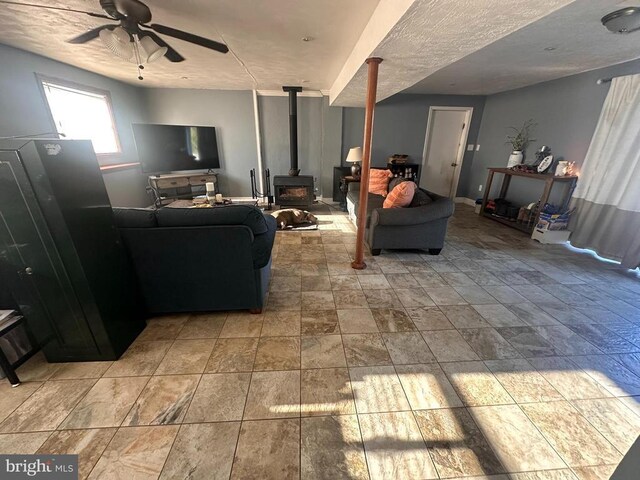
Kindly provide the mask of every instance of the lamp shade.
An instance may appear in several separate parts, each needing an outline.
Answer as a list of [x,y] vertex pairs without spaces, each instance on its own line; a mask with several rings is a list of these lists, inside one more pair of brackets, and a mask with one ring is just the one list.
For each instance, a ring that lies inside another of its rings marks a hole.
[[122,27],[119,26],[112,29],[104,29],[100,31],[99,36],[105,45],[114,53],[118,56],[126,60],[131,60],[134,56],[134,48],[129,35]]
[[141,57],[143,57],[144,63],[152,62],[160,58],[165,55],[167,51],[167,47],[157,45],[154,41],[150,36],[144,36],[139,40],[139,44],[141,47]]
[[361,147],[354,147],[350,149],[346,159],[347,162],[358,162],[362,161],[362,151]]

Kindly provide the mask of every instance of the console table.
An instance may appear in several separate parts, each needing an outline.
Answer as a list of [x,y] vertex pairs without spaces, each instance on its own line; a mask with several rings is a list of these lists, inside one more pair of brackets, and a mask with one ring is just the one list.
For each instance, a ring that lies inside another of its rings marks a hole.
[[[577,182],[578,176],[555,176],[552,174],[541,174],[516,171],[506,168],[488,168],[489,171],[480,213],[481,215],[506,225],[528,233],[530,234],[538,223],[540,214],[542,208],[548,201],[549,196],[553,187],[556,182],[566,183],[569,182],[571,187],[567,192],[567,196]],[[544,181],[544,188],[543,193],[539,200],[540,207],[532,223],[526,225],[511,221],[507,219],[488,214],[485,210],[488,201],[495,172],[504,175],[499,195],[499,198],[505,198],[512,176],[521,177]]]
[[186,174],[173,174],[149,176],[149,183],[148,190],[152,192],[155,206],[160,207],[180,199],[189,199],[206,193],[206,183],[214,183],[215,187],[215,193],[219,193],[217,178],[217,174],[213,173],[188,173]]

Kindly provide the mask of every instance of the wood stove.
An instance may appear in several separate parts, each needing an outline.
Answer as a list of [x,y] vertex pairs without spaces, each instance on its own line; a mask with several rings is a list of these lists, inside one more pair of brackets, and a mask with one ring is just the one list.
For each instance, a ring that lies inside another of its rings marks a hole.
[[302,91],[302,87],[294,86],[284,86],[282,90],[289,94],[289,116],[290,138],[290,168],[288,175],[274,176],[273,183],[274,181],[275,204],[282,206],[288,206],[307,207],[314,203],[314,181],[312,176],[304,175],[299,175],[298,160],[297,113],[297,93]]
[[274,190],[275,198],[274,203],[281,206],[293,206],[306,207],[314,203],[314,182],[312,176],[302,175],[304,176],[274,176]]

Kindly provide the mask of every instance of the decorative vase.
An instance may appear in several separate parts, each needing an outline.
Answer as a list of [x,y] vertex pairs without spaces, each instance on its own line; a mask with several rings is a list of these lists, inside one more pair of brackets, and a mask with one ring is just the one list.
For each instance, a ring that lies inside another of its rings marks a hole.
[[521,164],[523,159],[523,152],[514,150],[510,155],[508,161],[507,168],[510,168],[517,165]]

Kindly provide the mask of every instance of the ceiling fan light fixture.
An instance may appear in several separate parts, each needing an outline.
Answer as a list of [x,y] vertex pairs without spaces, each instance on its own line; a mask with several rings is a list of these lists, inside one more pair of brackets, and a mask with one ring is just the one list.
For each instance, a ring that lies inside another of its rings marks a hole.
[[130,35],[124,28],[119,26],[112,29],[104,29],[100,31],[99,36],[101,40],[107,48],[119,57],[130,61],[134,55],[134,50]]
[[164,46],[160,46],[149,36],[144,36],[139,39],[140,51],[144,61],[143,63],[148,63],[153,62],[159,59],[164,56],[168,52],[168,48]]

